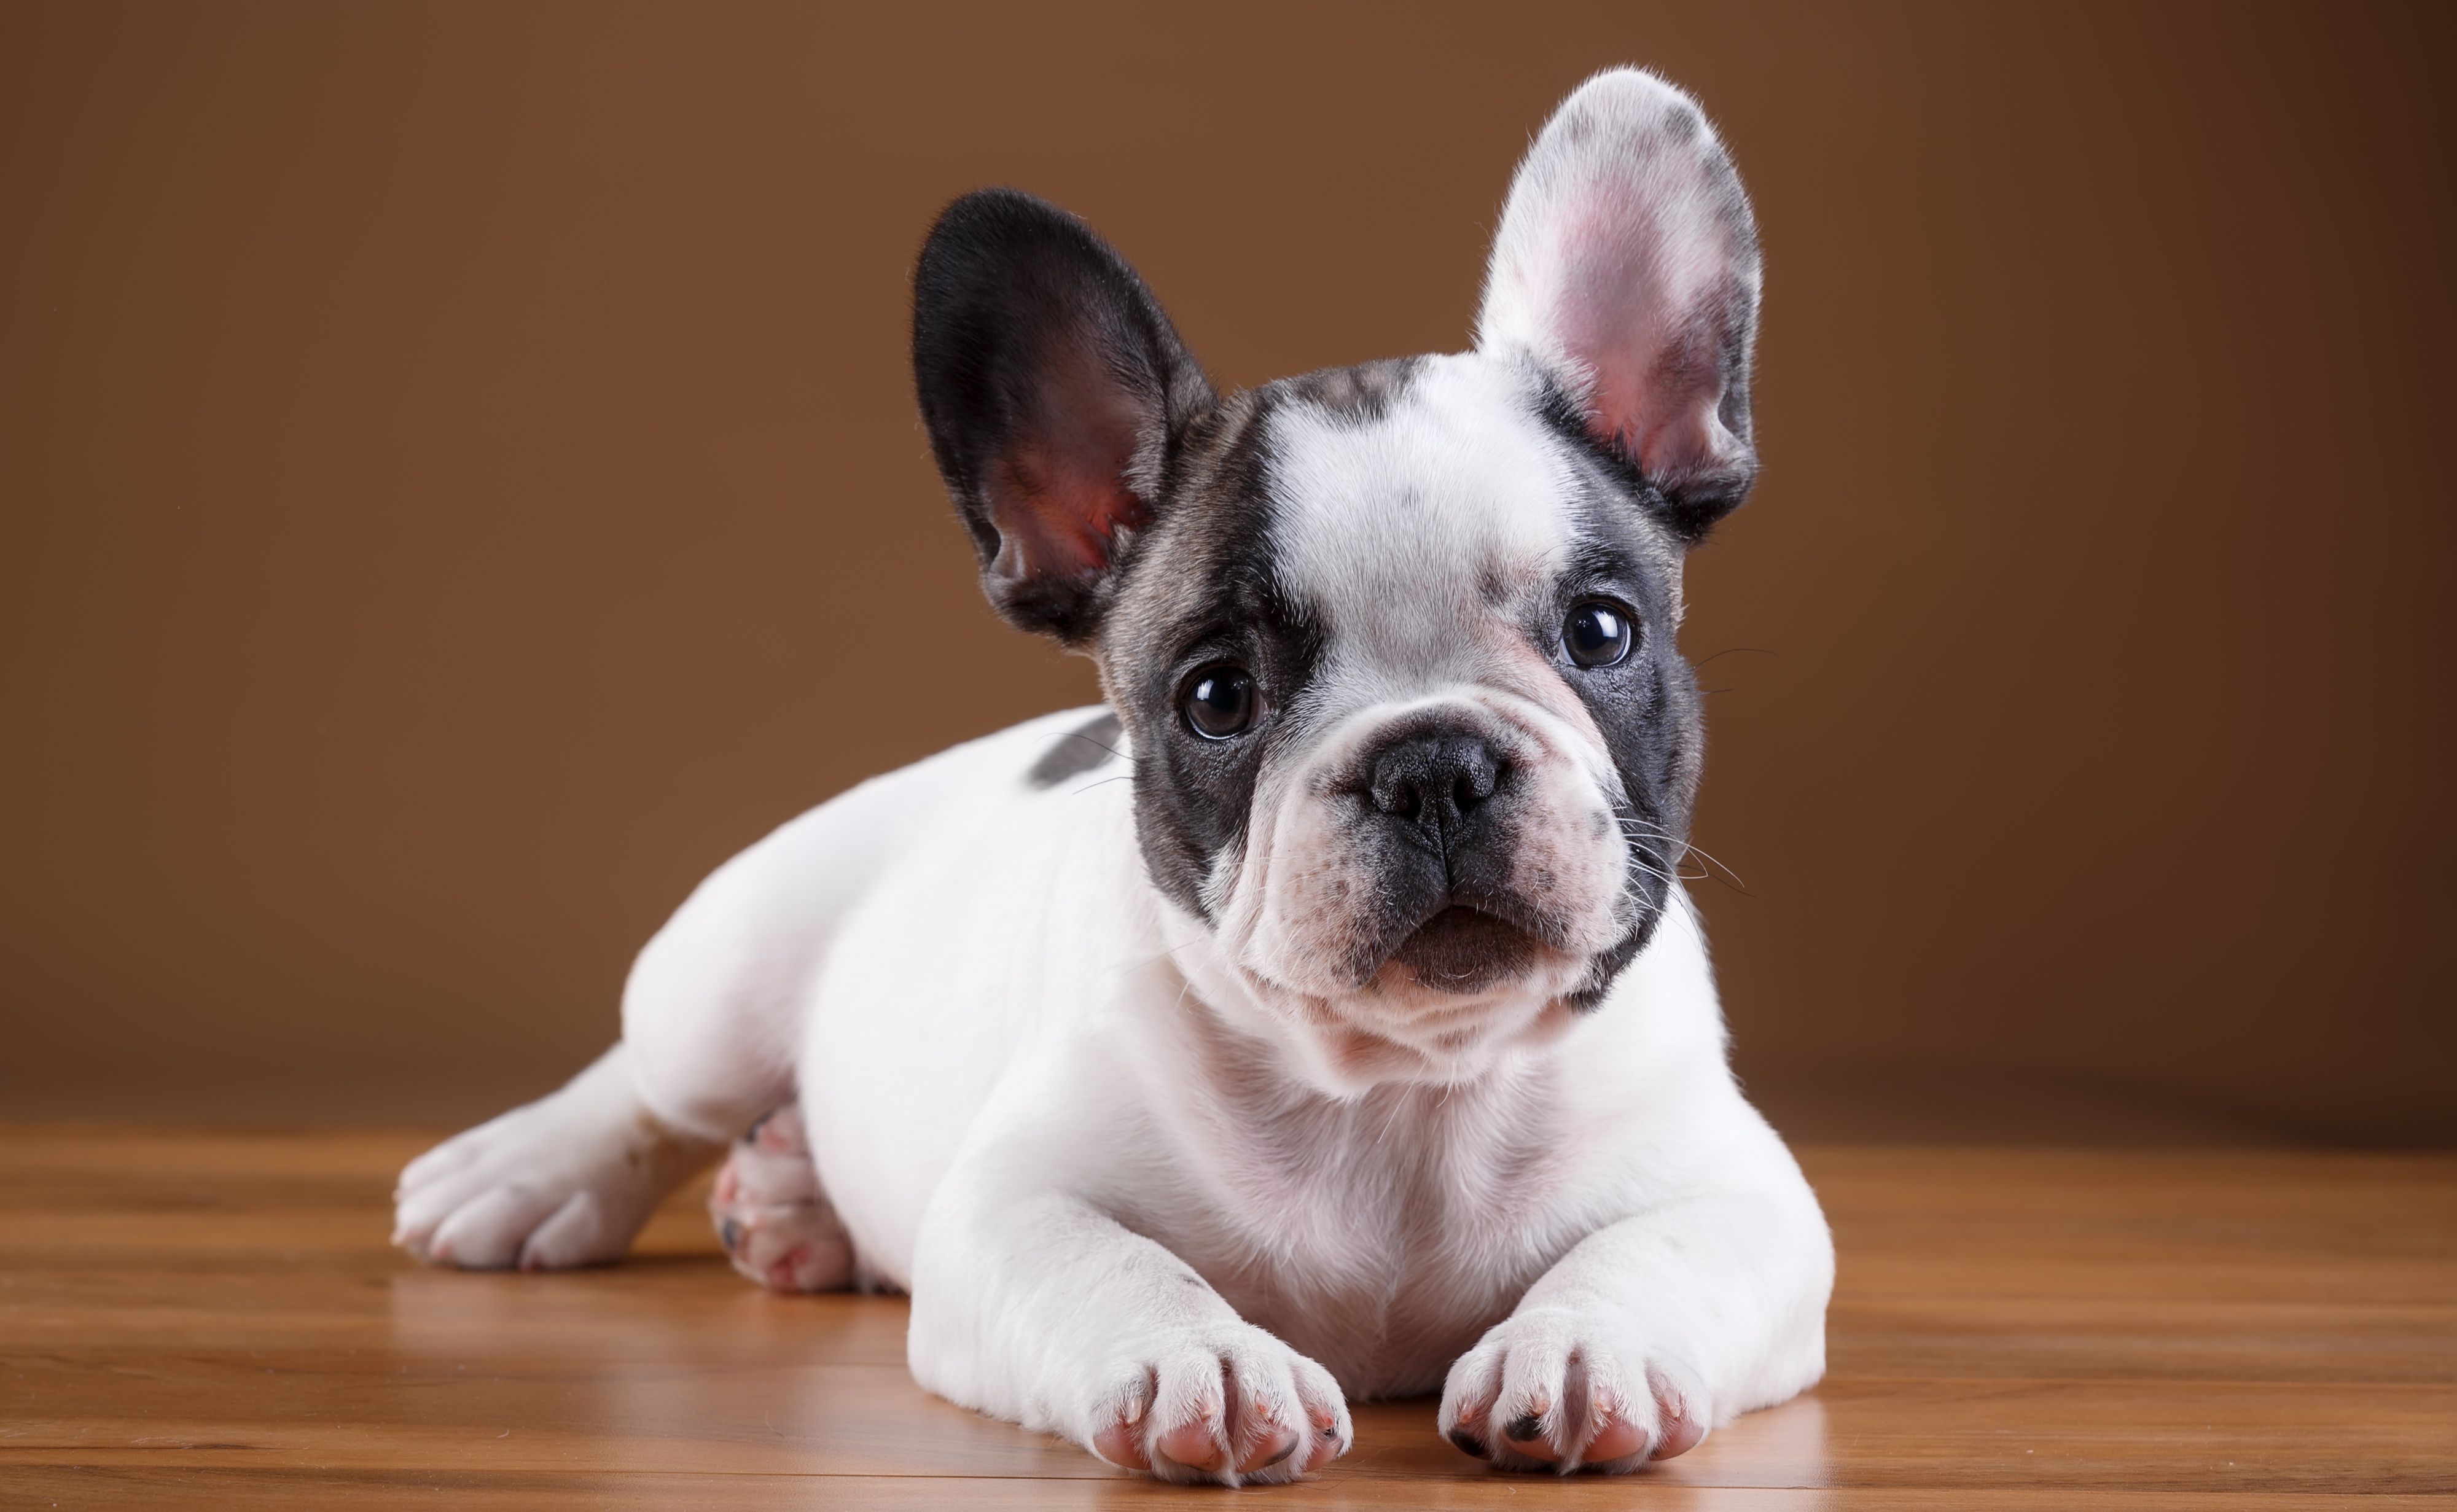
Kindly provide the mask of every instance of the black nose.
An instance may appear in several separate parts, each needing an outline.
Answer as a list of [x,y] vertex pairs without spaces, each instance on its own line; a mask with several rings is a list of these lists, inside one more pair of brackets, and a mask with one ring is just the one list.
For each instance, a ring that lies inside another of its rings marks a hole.
[[1489,744],[1476,734],[1456,730],[1438,730],[1403,737],[1375,753],[1371,763],[1368,794],[1373,807],[1385,815],[1449,834],[1457,830],[1465,817],[1493,795],[1505,773],[1505,764]]

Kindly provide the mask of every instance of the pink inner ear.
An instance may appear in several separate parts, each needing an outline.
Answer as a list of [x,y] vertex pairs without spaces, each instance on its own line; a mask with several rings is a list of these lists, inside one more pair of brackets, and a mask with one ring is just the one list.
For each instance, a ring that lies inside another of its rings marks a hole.
[[1144,524],[1149,510],[1121,481],[1124,460],[1105,472],[1095,463],[1056,455],[1043,448],[1024,448],[1001,460],[985,491],[1001,544],[992,571],[1014,582],[1031,578],[1083,579],[1096,575],[1107,566],[1116,531]]
[[994,461],[983,488],[1001,544],[991,570],[1004,580],[1088,578],[1107,569],[1118,531],[1141,526],[1148,519],[1148,506],[1129,486],[1125,478],[1148,418],[1144,405],[1112,376],[1097,354],[1072,343],[1066,351],[1053,356],[1035,413],[1014,444]]
[[[1670,483],[1717,468],[1743,448],[1719,420],[1724,384],[1721,351],[1707,317],[1725,291],[1735,251],[1719,216],[1703,213],[1703,184],[1668,185],[1657,180],[1590,184],[1561,235],[1562,271],[1550,321],[1556,342],[1590,375],[1587,419],[1599,438],[1624,450],[1649,478]],[[1675,174],[1696,173],[1686,165],[1663,164]]]

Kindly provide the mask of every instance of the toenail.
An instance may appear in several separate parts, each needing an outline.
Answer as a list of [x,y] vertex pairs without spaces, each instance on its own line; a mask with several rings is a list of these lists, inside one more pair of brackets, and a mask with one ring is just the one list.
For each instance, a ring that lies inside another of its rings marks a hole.
[[1515,1420],[1505,1429],[1506,1436],[1512,1440],[1523,1442],[1537,1441],[1540,1439],[1542,1431],[1540,1420],[1533,1414]]
[[1259,1469],[1267,1469],[1276,1465],[1289,1459],[1302,1440],[1293,1435],[1281,1449],[1255,1467]]
[[1474,1458],[1484,1459],[1489,1453],[1489,1447],[1483,1440],[1465,1428],[1454,1428],[1448,1436],[1450,1441],[1462,1452]]
[[730,1254],[738,1250],[741,1236],[741,1226],[737,1220],[730,1216],[721,1220],[719,1231],[720,1242]]

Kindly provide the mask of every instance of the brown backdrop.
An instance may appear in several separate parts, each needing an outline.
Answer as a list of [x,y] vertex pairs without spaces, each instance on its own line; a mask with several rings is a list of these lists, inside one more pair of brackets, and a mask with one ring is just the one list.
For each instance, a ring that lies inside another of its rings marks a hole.
[[1510,164],[1554,100],[1594,67],[1641,60],[1697,91],[1724,127],[1758,201],[1767,248],[1759,495],[1694,565],[1687,644],[1716,694],[1701,842],[1747,885],[1703,884],[1744,1072],[1788,1129],[1921,1135],[2457,1140],[2448,1008],[2450,531],[2451,12],[2447,7],[1114,7],[16,4],[0,22],[0,1114],[457,1117],[544,1088],[607,1041],[628,955],[702,872],[774,824],[865,774],[1091,692],[1087,670],[995,624],[913,422],[904,353],[908,261],[935,207],[968,186],[1009,181],[1083,212],[1134,257],[1226,380],[1462,344]]

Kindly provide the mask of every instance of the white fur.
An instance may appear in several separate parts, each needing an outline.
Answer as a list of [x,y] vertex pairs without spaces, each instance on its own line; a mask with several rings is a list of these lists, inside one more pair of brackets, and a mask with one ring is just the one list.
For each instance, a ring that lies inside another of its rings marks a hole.
[[[624,996],[624,1041],[563,1091],[448,1142],[403,1173],[399,1241],[434,1260],[567,1265],[618,1256],[658,1197],[771,1107],[795,1097],[818,1190],[774,1173],[719,1197],[851,1246],[852,1278],[911,1291],[910,1366],[932,1391],[1178,1480],[1290,1480],[1349,1446],[1347,1398],[1443,1390],[1442,1429],[1490,1442],[1497,1463],[1620,1468],[1817,1379],[1833,1256],[1816,1202],[1782,1143],[1738,1094],[1697,915],[1677,886],[1652,940],[1591,1013],[1559,1003],[1584,957],[1627,928],[1612,805],[1620,780],[1584,705],[1512,627],[1515,603],[1557,573],[1568,530],[1559,443],[1526,418],[1527,354],[1511,344],[1431,363],[1403,401],[1373,421],[1290,419],[1275,439],[1279,571],[1328,625],[1318,721],[1256,788],[1251,842],[1212,879],[1213,927],[1167,901],[1146,875],[1121,761],[1040,789],[1025,775],[1089,710],[1037,720],[864,785],[782,828],[711,876],[643,952]],[[1337,929],[1339,847],[1311,781],[1395,718],[1431,705],[1485,723],[1528,775],[1531,854],[1551,879],[1563,942],[1529,977],[1462,1000],[1324,971],[1322,930]],[[1535,1440],[1501,1441],[1519,1420],[1540,1426]]]
[[[746,1025],[799,1016],[795,1073],[816,1168],[869,1278],[914,1292],[910,1358],[917,1379],[954,1400],[1089,1444],[1167,1366],[1258,1353],[1290,1377],[1314,1360],[1351,1396],[1427,1391],[1493,1318],[1501,1318],[1452,1376],[1444,1414],[1507,1419],[1529,1395],[1561,1403],[1570,1338],[1589,1369],[1674,1378],[1712,1423],[1791,1396],[1820,1375],[1831,1255],[1816,1204],[1788,1154],[1731,1082],[1703,944],[1684,898],[1600,1009],[1452,1084],[1392,1080],[1345,1097],[1316,1089],[1275,1031],[1277,1011],[1237,991],[1210,932],[1162,901],[1140,870],[1128,787],[1110,766],[1036,793],[1022,776],[1086,710],[1039,720],[866,786],[784,828],[711,878],[646,951],[625,999],[626,1042],[564,1093],[464,1135],[404,1175],[403,1240],[438,1259],[504,1264],[536,1242],[530,1225],[577,1199],[640,1218],[680,1174],[604,1156],[615,1131],[651,1120],[679,1129],[773,1094],[786,1067],[756,1051],[644,1053],[645,1045],[756,1046]],[[851,857],[877,856],[863,890],[838,912],[795,913],[774,901],[831,895],[833,834]],[[1480,1369],[1525,1348],[1538,1372],[1500,1407],[1475,1401]],[[446,1166],[492,1175],[436,1218],[435,1173]],[[630,1237],[619,1225],[537,1264],[612,1258]],[[1271,1317],[1277,1339],[1244,1322],[1248,1310]],[[700,971],[650,969],[683,955]]]

